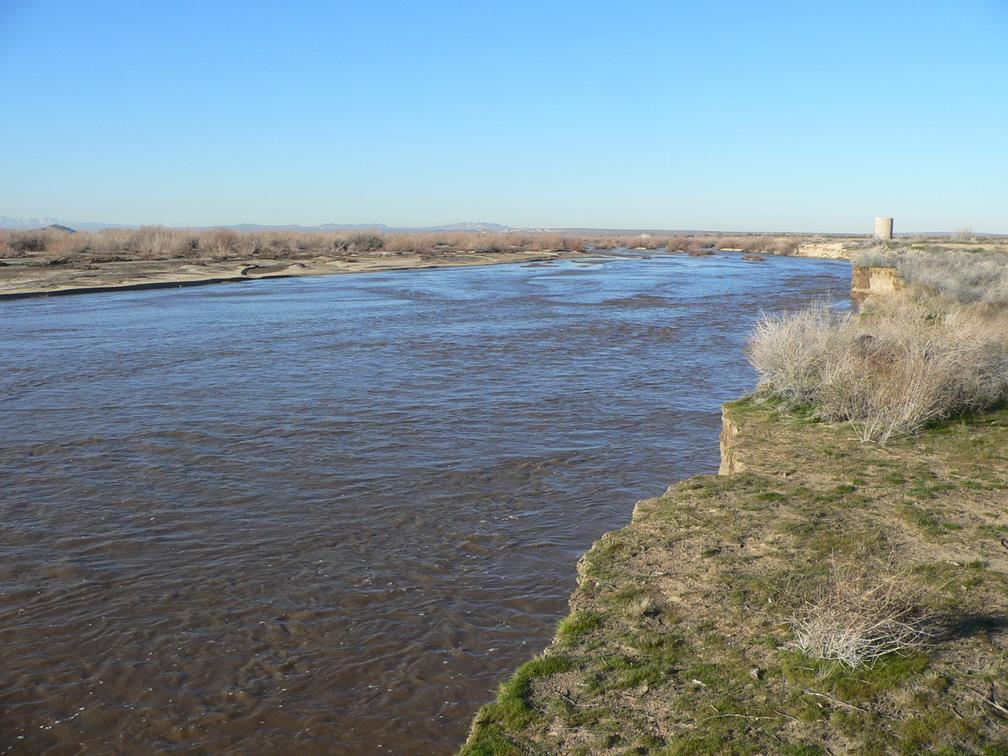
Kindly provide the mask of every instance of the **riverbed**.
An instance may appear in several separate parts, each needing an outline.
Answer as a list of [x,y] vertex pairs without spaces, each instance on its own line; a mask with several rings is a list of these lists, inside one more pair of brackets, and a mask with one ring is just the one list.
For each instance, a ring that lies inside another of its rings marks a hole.
[[718,469],[719,404],[751,389],[755,378],[742,353],[746,335],[760,312],[796,308],[819,296],[846,307],[851,268],[847,262],[776,257],[753,263],[729,253],[707,256],[628,254],[565,261],[269,280],[193,288],[118,292],[0,303],[0,752],[155,750],[206,752],[450,753],[461,742],[473,714],[511,670],[547,643],[573,589],[577,557],[602,533],[625,524],[637,499],[658,494],[673,480]]

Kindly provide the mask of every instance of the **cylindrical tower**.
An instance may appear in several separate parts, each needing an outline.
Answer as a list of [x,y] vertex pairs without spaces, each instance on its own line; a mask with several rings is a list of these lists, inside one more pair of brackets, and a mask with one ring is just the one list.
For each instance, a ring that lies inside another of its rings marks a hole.
[[874,235],[876,239],[885,240],[893,239],[893,218],[889,217],[876,217],[874,224]]

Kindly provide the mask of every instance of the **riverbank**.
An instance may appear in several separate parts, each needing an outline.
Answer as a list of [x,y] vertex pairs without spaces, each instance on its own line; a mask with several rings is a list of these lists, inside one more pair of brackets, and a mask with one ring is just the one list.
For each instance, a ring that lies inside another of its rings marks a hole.
[[[180,258],[161,260],[130,259],[92,260],[33,257],[0,259],[0,300],[33,297],[93,293],[105,291],[165,288],[252,281],[262,279],[420,269],[427,269],[575,259],[593,255],[611,255],[618,252],[606,248],[587,251],[579,249],[492,251],[445,251],[432,254],[367,253],[333,258],[323,256],[303,259],[265,258],[229,259],[225,261],[199,260]],[[840,259],[844,256],[811,253],[807,249],[793,256]],[[655,253],[651,247],[621,250],[626,254]],[[743,252],[736,248],[721,250],[712,248],[702,254],[712,254],[716,251]],[[668,251],[656,250],[666,254],[701,254],[697,252]],[[743,259],[758,261],[763,259],[749,252]]]
[[585,254],[609,254],[614,250],[709,255],[719,251],[745,253],[747,260],[758,261],[763,254],[830,259],[846,259],[904,249],[978,250],[1005,251],[1008,244],[1003,238],[987,237],[970,245],[945,239],[898,240],[881,244],[867,237],[743,234],[636,234],[571,232],[431,233],[386,234],[371,232],[237,232],[225,230],[192,231],[152,227],[80,233],[59,226],[29,231],[0,230],[0,298],[85,293],[107,290],[185,286],[281,277],[494,264],[572,258]]
[[664,250],[707,255],[720,248],[752,253],[791,254],[804,239],[798,236],[699,234],[678,235],[527,231],[382,233],[370,230],[319,232],[273,230],[238,232],[226,229],[185,230],[153,226],[134,229],[109,229],[92,233],[54,226],[27,231],[0,230],[0,298],[233,282],[264,278],[510,263],[576,257],[587,252],[608,254],[610,250]]
[[[958,752],[1000,752],[1008,743],[1008,410],[945,426],[883,447],[861,444],[848,427],[814,423],[745,399],[725,406],[721,476],[699,476],[672,486],[662,497],[638,502],[630,525],[601,537],[578,564],[578,587],[551,646],[539,657],[523,665],[476,718],[463,754],[640,752],[645,753],[772,752],[807,753],[919,751],[945,748]],[[918,648],[854,670],[836,662],[813,661],[793,648],[789,621],[809,588],[827,579],[832,559],[883,560],[920,587],[919,601],[932,617],[929,642]]]
[[0,299],[91,293],[105,291],[175,287],[249,281],[261,279],[415,269],[452,267],[544,261],[582,257],[583,252],[567,251],[520,251],[485,253],[456,252],[433,255],[394,255],[366,254],[338,259],[320,257],[301,259],[271,259],[253,258],[220,262],[196,262],[187,258],[163,260],[118,260],[106,262],[42,261],[32,258],[0,260]]

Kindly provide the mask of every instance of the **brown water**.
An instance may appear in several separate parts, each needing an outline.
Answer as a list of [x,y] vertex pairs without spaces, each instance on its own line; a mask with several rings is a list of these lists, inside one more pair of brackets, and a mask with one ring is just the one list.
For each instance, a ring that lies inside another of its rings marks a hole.
[[778,310],[832,291],[845,305],[849,265],[781,257],[750,265],[733,255],[654,257],[278,280],[231,285],[0,302],[0,751],[55,753],[172,750],[192,752],[450,753],[460,742],[472,715],[509,671],[547,644],[574,584],[575,561],[599,534],[625,523],[637,498],[658,494],[674,479],[717,469],[718,406],[754,383],[740,348],[760,309]]

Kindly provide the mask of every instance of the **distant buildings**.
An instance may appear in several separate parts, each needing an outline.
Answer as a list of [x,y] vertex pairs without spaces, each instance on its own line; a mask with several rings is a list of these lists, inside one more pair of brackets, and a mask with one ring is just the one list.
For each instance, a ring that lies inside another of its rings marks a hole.
[[874,237],[879,240],[889,240],[893,238],[893,217],[876,217],[874,224]]

